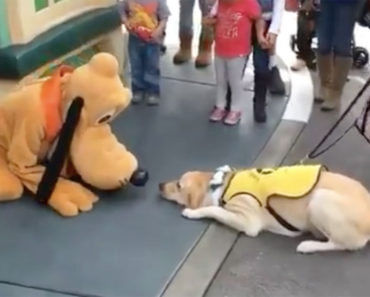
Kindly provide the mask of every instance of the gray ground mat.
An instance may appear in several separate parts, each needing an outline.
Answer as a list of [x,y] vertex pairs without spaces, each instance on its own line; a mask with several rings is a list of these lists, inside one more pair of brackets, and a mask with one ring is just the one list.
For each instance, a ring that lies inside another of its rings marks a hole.
[[178,49],[176,46],[170,45],[167,49],[166,55],[162,56],[161,71],[163,77],[173,79],[199,83],[204,84],[215,84],[215,75],[214,66],[212,65],[209,67],[201,69],[196,69],[194,64],[197,51],[194,52],[192,60],[180,66],[173,64],[173,57]]
[[[295,250],[297,246],[304,238],[289,238],[271,234],[263,234],[257,238],[240,237],[208,291],[207,297],[231,296],[278,297],[317,297],[321,296],[332,297],[344,296],[359,297],[369,296],[370,288],[369,278],[370,272],[369,260],[370,254],[370,245],[360,251],[352,253],[346,252],[331,252],[308,255],[297,254]],[[369,160],[370,145],[354,130],[353,130],[334,147],[316,160],[311,160],[310,163],[324,163],[330,170],[341,172],[359,180],[370,189]],[[316,105],[309,124],[286,159],[284,164],[292,164],[298,161],[312,149],[327,132],[339,115],[335,113],[322,113]],[[354,120],[354,116],[359,114],[363,105],[360,103],[329,139],[327,145],[341,135]],[[355,90],[346,91],[344,98],[352,99]]]
[[3,297],[26,297],[30,296],[35,297],[70,297],[71,295],[60,294],[55,292],[53,292],[46,290],[35,289],[22,287],[17,285],[14,285],[0,284],[0,295]]
[[[101,199],[92,212],[70,219],[62,218],[49,209],[40,205],[30,198],[25,197],[19,201],[0,205],[0,280],[22,285],[51,289],[66,293],[110,297],[149,297],[158,295],[206,228],[208,222],[190,221],[183,219],[179,207],[159,198],[157,192],[158,182],[174,177],[189,169],[212,169],[220,165],[229,164],[234,166],[251,164],[279,123],[287,98],[271,99],[268,106],[269,120],[265,125],[258,125],[253,122],[251,93],[246,92],[245,111],[242,123],[235,127],[208,123],[208,117],[216,90],[211,86],[164,79],[162,83],[163,99],[159,107],[132,106],[112,125],[117,135],[137,156],[141,165],[150,171],[150,180],[145,188],[129,188],[113,193],[100,193]],[[33,289],[13,296],[41,297],[54,295],[43,295]],[[8,296],[9,287],[0,284],[0,296]]]

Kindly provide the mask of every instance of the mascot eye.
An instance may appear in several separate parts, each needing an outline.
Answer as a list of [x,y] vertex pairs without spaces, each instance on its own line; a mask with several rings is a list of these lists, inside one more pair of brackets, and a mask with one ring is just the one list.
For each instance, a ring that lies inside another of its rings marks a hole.
[[97,124],[101,124],[106,123],[110,120],[111,120],[113,116],[116,113],[114,112],[116,111],[112,110],[108,112],[103,114],[102,116],[98,118],[97,123]]

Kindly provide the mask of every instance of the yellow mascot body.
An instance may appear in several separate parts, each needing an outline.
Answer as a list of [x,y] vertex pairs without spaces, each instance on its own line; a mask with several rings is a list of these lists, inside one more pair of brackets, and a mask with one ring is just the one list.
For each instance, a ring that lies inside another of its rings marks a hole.
[[71,180],[75,174],[86,183],[96,188],[105,190],[121,188],[130,181],[135,185],[144,185],[147,179],[147,173],[139,169],[136,157],[119,142],[111,131],[109,123],[129,105],[131,98],[131,92],[121,84],[117,60],[111,55],[106,53],[98,53],[88,63],[76,69],[61,67],[51,76],[43,79],[21,83],[15,90],[0,101],[0,201],[14,200],[21,197],[25,187],[54,209],[63,216],[75,216],[81,211],[90,211],[98,198],[95,194],[79,183]]

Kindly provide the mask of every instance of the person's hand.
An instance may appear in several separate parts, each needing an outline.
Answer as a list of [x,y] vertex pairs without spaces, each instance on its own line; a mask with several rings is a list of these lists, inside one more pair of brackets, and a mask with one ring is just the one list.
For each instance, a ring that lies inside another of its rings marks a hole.
[[212,26],[216,24],[216,18],[214,17],[204,17],[202,20],[202,24],[206,26]]
[[126,30],[130,32],[132,30],[132,26],[130,22],[128,20],[124,20],[126,21],[123,21],[124,27],[125,25]]
[[257,37],[258,42],[261,48],[263,49],[267,49],[269,48],[269,44],[266,37],[262,34],[258,34]]
[[160,28],[156,28],[156,30],[155,28],[151,34],[151,39],[156,42],[161,42],[161,39],[163,35],[163,30]]
[[314,5],[313,0],[305,0],[302,5],[301,10],[306,11],[306,12],[310,11],[314,9]]
[[266,37],[266,38],[268,45],[269,48],[274,48],[276,44],[277,36],[277,34],[273,33],[268,33]]

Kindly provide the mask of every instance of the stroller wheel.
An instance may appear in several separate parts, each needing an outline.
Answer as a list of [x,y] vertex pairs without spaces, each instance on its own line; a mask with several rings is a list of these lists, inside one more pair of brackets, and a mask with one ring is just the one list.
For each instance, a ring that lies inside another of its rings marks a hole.
[[368,51],[364,48],[362,47],[354,47],[353,52],[353,63],[356,68],[363,68],[369,61],[369,55]]

